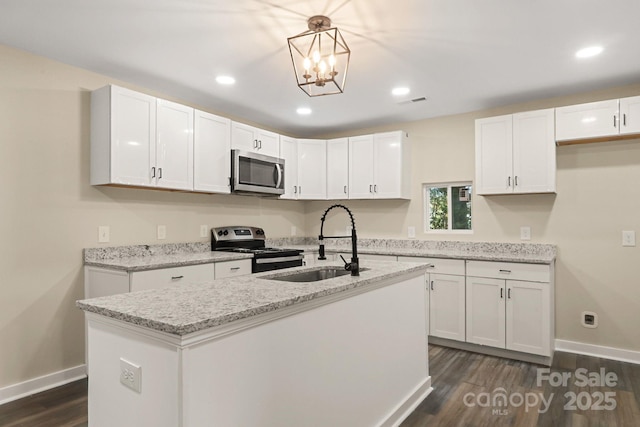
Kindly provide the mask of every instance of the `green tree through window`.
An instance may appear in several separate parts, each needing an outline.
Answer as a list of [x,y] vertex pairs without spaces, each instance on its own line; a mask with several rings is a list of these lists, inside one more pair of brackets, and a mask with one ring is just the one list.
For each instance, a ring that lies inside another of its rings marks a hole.
[[425,195],[426,231],[441,231],[472,230],[471,199],[472,185],[467,183],[453,184],[424,185]]

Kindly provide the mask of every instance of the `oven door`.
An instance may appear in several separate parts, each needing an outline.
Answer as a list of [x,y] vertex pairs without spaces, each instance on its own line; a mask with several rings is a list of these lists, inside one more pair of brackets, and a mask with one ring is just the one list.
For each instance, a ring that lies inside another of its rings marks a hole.
[[232,150],[232,191],[238,193],[247,193],[260,194],[279,195],[284,194],[284,169],[285,163],[284,159],[259,154],[240,150]]
[[272,257],[258,258],[254,258],[252,262],[252,273],[256,273],[281,269],[295,267],[303,266],[303,255],[297,255]]

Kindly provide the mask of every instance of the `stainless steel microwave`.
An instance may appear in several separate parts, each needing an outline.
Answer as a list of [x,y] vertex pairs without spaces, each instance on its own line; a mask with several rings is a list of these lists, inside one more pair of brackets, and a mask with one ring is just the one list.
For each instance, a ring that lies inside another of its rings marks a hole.
[[284,159],[274,157],[246,151],[233,149],[232,152],[232,163],[231,167],[232,179],[232,192],[237,193],[267,195],[271,195],[275,196],[284,194],[284,171],[285,163]]

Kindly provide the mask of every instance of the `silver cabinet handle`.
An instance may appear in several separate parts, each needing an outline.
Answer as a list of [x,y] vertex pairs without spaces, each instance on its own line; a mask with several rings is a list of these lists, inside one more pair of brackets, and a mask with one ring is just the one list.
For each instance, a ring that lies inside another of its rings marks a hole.
[[508,180],[508,187],[511,187],[511,178],[509,175]]
[[182,275],[178,276],[173,276],[172,275],[171,280],[176,280],[184,278],[184,276]]
[[347,187],[345,184],[344,189],[344,194],[347,194]]
[[511,299],[511,288],[508,288],[507,297],[509,299]]
[[374,185],[374,193],[377,193],[377,185],[378,184]]
[[373,185],[370,185],[369,188],[369,192],[372,193],[373,193],[373,189],[372,191]]
[[434,290],[434,283],[435,282],[431,281],[431,290]]
[[230,269],[231,271],[235,271],[240,269],[240,267],[231,267]]
[[297,194],[297,186],[294,185],[293,187],[294,191],[294,194]]
[[155,178],[156,174],[156,167],[152,167],[151,170],[152,168],[152,177],[150,178]]
[[509,274],[511,273],[511,270],[501,269],[499,271],[500,273]]
[[258,142],[258,148],[261,149],[262,149],[262,142],[260,139]]
[[500,299],[503,299],[503,290],[505,289],[501,288],[500,289]]
[[518,186],[518,178],[516,175],[514,178],[514,182],[515,186]]
[[429,268],[435,268],[435,265],[433,264],[427,264],[426,267]]
[[627,113],[623,114],[623,126],[626,126],[626,114]]
[[614,128],[617,127],[617,118],[615,114],[613,117],[613,124]]
[[259,140],[255,139],[253,141],[253,148],[258,148],[258,141]]

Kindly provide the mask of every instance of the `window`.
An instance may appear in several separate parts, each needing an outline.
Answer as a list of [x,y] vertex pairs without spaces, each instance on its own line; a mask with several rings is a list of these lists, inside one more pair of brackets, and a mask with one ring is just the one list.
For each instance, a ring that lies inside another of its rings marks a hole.
[[425,218],[425,232],[455,232],[468,233],[472,231],[471,197],[472,191],[472,187],[471,183],[446,183],[444,184],[424,184]]

